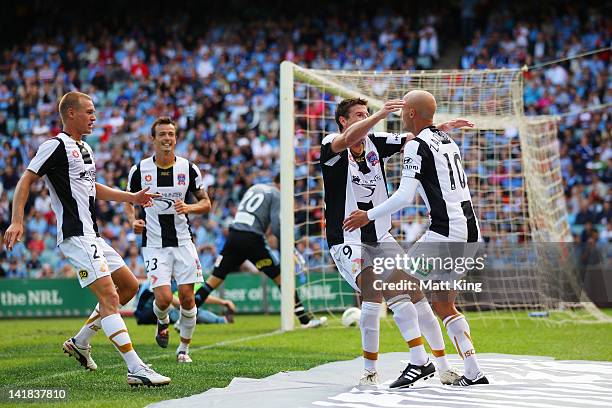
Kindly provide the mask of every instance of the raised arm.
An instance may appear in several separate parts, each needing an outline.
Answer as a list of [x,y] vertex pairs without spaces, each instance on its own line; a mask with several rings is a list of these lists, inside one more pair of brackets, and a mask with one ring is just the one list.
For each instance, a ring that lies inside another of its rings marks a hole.
[[401,110],[403,105],[403,100],[399,99],[400,100],[391,100],[385,103],[382,109],[370,116],[353,124],[344,130],[342,134],[334,139],[332,143],[331,148],[334,153],[338,153],[343,151],[350,147],[359,143],[366,137],[368,133],[379,121],[384,119],[391,113]]
[[378,218],[392,214],[407,206],[412,203],[418,186],[420,182],[421,173],[421,156],[419,153],[419,142],[415,140],[411,140],[405,145],[404,152],[402,175],[400,185],[395,193],[388,199],[382,203],[367,211],[357,210],[352,212],[342,225],[345,230],[352,231],[365,225]]

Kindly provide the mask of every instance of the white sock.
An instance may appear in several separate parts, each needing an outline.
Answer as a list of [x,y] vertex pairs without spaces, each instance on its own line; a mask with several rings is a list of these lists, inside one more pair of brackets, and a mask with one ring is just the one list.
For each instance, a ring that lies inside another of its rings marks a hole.
[[168,314],[170,309],[170,305],[165,309],[163,309],[159,308],[156,301],[154,301],[153,306],[154,313],[158,319],[159,323],[164,324],[169,324],[169,318]]
[[109,340],[113,343],[125,361],[129,371],[133,373],[141,368],[144,364],[138,355],[133,349],[130,337],[128,333],[126,325],[120,315],[116,313],[101,319],[101,326]]
[[455,314],[444,319],[444,323],[446,327],[449,338],[453,341],[458,353],[464,361],[464,376],[473,381],[481,372],[476,356],[476,353],[471,339],[469,326],[466,320],[462,314]]
[[376,372],[376,365],[378,357],[379,345],[380,323],[380,314],[381,304],[372,302],[363,302],[361,307],[360,328],[361,333],[364,362],[364,368],[369,371]]
[[194,306],[192,309],[186,309],[180,308],[180,343],[179,347],[177,351],[184,351],[188,353],[189,347],[193,334],[196,325],[197,307]]
[[417,312],[413,304],[408,300],[403,300],[393,303],[389,302],[389,306],[394,314],[394,319],[403,337],[410,348],[410,362],[415,365],[423,365],[427,363],[428,359],[423,343],[423,341],[419,327]]
[[77,346],[84,348],[86,348],[89,346],[91,337],[93,337],[101,327],[99,309],[99,304],[96,304],[94,310],[88,319],[77,334],[74,336],[74,340]]
[[423,298],[418,302],[414,304],[418,317],[419,327],[430,347],[434,356],[439,371],[447,371],[451,369],[451,367],[445,354],[445,346],[442,333],[439,322],[433,312],[427,299]]

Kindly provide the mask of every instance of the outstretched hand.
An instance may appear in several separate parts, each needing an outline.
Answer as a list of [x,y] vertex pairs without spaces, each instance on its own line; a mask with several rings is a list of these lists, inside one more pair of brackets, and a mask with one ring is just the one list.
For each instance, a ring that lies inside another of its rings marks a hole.
[[469,127],[472,128],[474,127],[474,123],[466,119],[462,118],[458,118],[451,120],[442,124],[438,127],[441,131],[448,132],[454,129],[465,127]]
[[395,99],[385,102],[385,103],[381,109],[376,113],[385,117],[391,113],[396,112],[402,109],[405,102],[401,99]]
[[367,212],[362,210],[355,210],[344,220],[343,225],[343,229],[347,231],[351,232],[368,224],[368,223],[372,221],[368,219]]
[[138,205],[145,207],[149,207],[153,205],[153,199],[161,197],[161,194],[157,193],[148,193],[150,187],[146,187],[148,188],[143,189],[136,193],[133,193],[132,198],[132,203]]

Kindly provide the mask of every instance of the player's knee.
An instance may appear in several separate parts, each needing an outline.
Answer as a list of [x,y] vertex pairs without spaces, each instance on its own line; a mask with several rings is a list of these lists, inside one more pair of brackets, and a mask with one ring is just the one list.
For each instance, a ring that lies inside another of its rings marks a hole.
[[168,297],[164,295],[159,295],[161,296],[156,296],[155,301],[158,307],[163,310],[167,309],[171,304],[172,298],[168,298]]
[[447,317],[458,313],[458,312],[452,303],[444,302],[433,302],[432,304],[432,308],[437,316],[441,319],[443,319]]
[[138,281],[135,279],[128,281],[125,285],[123,285],[118,289],[118,293],[120,300],[121,305],[125,305],[135,296],[138,291]]
[[195,299],[194,295],[193,290],[189,290],[191,291],[180,291],[179,294],[179,301],[182,309],[191,309],[195,307]]
[[104,295],[99,299],[100,311],[101,315],[108,315],[117,313],[120,304],[120,300],[119,296],[115,290],[102,294]]

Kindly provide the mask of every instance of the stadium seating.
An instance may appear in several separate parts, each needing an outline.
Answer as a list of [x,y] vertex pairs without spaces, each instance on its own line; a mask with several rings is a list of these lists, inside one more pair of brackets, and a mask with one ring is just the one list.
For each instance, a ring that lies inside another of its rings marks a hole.
[[[341,23],[333,19],[295,17],[296,21],[285,19],[257,25],[225,23],[209,24],[206,36],[193,38],[184,19],[175,19],[172,24],[156,32],[137,25],[116,32],[107,30],[76,36],[61,32],[48,36],[33,36],[27,42],[6,49],[0,59],[0,203],[0,231],[10,224],[9,205],[18,179],[41,142],[61,129],[55,103],[64,92],[77,89],[93,95],[98,117],[94,134],[86,140],[94,147],[98,181],[124,189],[131,165],[149,154],[150,127],[156,116],[165,114],[174,118],[180,130],[177,152],[201,166],[214,209],[207,218],[194,219],[192,227],[204,270],[210,269],[227,233],[227,225],[244,190],[254,182],[270,182],[278,169],[279,144],[278,99],[278,66],[284,58],[309,67],[336,69],[377,69],[456,68],[519,67],[610,45],[609,17],[592,15],[589,19],[559,8],[558,14],[523,22],[512,15],[499,15],[491,8],[478,11],[489,18],[473,20],[467,12],[462,23],[475,29],[464,32],[468,44],[457,66],[435,65],[444,52],[444,42],[438,43],[438,33],[450,17],[423,16],[418,22],[388,12],[366,18],[357,17]],[[609,186],[612,181],[612,123],[609,110],[563,116],[559,134],[569,210],[576,240],[609,242],[612,238],[612,215]],[[554,114],[579,111],[594,105],[612,102],[609,52],[526,74],[525,109],[529,114]],[[0,250],[0,277],[40,277],[69,276],[74,272],[55,248],[55,225],[48,195],[41,183],[37,184],[27,206],[27,238],[10,253]],[[139,238],[132,234],[121,207],[100,202],[97,207],[100,231],[124,257],[137,276],[145,277],[136,249]],[[490,182],[504,183],[502,174]],[[302,248],[307,255],[317,250]]]

